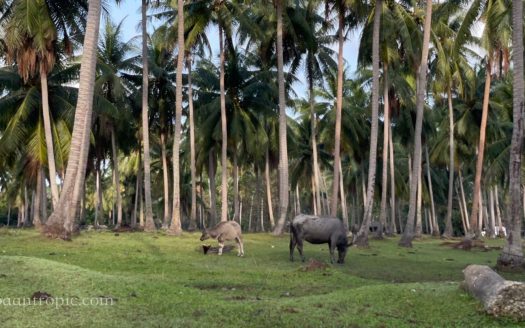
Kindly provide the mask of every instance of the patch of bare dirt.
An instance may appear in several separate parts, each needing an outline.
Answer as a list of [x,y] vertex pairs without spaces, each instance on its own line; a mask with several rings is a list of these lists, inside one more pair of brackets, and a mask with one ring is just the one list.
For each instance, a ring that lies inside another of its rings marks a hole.
[[454,249],[458,249],[468,251],[477,249],[482,251],[497,250],[501,248],[496,246],[495,247],[491,247],[485,244],[484,241],[480,240],[472,240],[467,239],[457,242],[444,242],[440,244],[443,246],[448,246]]
[[319,270],[324,270],[328,268],[330,266],[329,265],[325,263],[315,259],[310,259],[307,265],[306,265],[301,269],[304,271],[309,272]]
[[48,293],[47,292],[37,291],[38,292],[34,292],[31,298],[31,299],[36,300],[46,300],[54,298]]

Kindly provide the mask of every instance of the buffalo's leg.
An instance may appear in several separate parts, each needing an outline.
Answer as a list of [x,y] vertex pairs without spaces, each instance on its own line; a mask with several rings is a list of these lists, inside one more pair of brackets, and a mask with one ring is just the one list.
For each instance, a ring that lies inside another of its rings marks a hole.
[[238,256],[243,256],[244,254],[243,246],[243,242],[241,237],[236,237],[236,239],[238,246],[239,250],[238,252]]
[[335,254],[334,256],[335,250],[335,243],[333,241],[329,241],[328,246],[329,246],[330,258],[331,264],[334,264],[335,258]]
[[219,256],[222,255],[224,245],[224,241],[221,237],[220,235],[218,238],[218,242],[219,246],[218,253]]
[[296,245],[296,241],[294,236],[293,233],[290,236],[290,246],[289,244],[290,252],[290,261],[294,262],[294,250]]
[[302,262],[306,261],[305,260],[305,258],[303,254],[303,241],[301,239],[297,239],[297,242],[296,240],[298,250],[301,257]]

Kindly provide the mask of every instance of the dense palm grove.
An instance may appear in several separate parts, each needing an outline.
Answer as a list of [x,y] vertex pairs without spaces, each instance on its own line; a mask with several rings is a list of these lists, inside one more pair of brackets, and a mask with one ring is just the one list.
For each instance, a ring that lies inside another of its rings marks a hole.
[[[227,220],[237,220],[245,230],[283,232],[286,220],[299,212],[341,217],[359,245],[367,246],[370,230],[376,236],[402,234],[400,246],[410,246],[413,239],[424,234],[478,238],[483,234],[494,238],[505,225],[509,240],[499,259],[503,265],[522,265],[521,227],[523,218],[521,159],[523,95],[523,55],[523,14],[522,3],[499,0],[450,1],[332,0],[263,1],[231,0],[142,1],[142,38],[125,41],[121,22],[113,22],[102,1],[32,0],[0,0],[0,177],[0,222],[10,225],[39,227],[47,236],[67,238],[82,225],[141,228],[148,232],[162,228],[174,235]],[[360,38],[357,71],[351,72],[343,59],[343,46],[350,36]],[[211,51],[210,39],[219,41],[219,55]]]

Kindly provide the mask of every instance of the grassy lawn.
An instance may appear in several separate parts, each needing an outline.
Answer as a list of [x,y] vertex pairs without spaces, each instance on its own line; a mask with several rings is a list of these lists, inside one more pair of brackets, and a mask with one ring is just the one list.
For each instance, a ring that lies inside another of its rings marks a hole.
[[[201,254],[199,234],[186,233],[178,238],[157,234],[135,233],[87,232],[70,242],[44,239],[34,230],[0,230],[0,299],[29,298],[35,291],[44,291],[55,297],[80,299],[98,297],[114,300],[111,306],[74,306],[70,305],[12,306],[0,305],[0,327],[516,327],[525,324],[491,317],[484,314],[479,303],[459,289],[463,267],[473,263],[494,266],[499,250],[465,252],[440,245],[443,241],[430,239],[418,240],[412,249],[398,248],[396,239],[372,241],[369,249],[350,249],[344,265],[331,265],[325,270],[304,271],[304,263],[288,261],[288,236],[277,238],[264,234],[249,234],[245,236],[245,258],[238,258],[235,251],[222,256]],[[305,257],[325,261],[329,259],[327,247],[305,244]],[[502,274],[509,279],[525,281],[525,274]],[[488,242],[493,246],[503,245],[502,240]]]

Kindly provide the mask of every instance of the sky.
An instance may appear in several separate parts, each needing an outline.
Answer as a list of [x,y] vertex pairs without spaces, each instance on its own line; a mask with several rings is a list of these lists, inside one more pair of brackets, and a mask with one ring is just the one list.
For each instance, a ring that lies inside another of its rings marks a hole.
[[[112,0],[109,7],[109,14],[114,23],[118,23],[123,19],[125,19],[123,23],[124,41],[140,35],[140,31],[141,11],[140,13],[141,0],[123,0],[120,5],[117,6]],[[345,43],[343,51],[345,61],[350,69],[350,73],[354,71],[357,65],[357,57],[358,53],[360,32],[349,32],[349,38]],[[207,32],[210,36],[209,38],[213,53],[213,60],[218,61],[219,48],[218,41],[218,37],[212,37],[218,33],[216,28],[210,28]],[[299,82],[294,85],[294,89],[300,98],[306,98],[307,96],[306,82]],[[304,76],[305,75],[299,74],[298,79],[301,81],[305,81]],[[337,44],[333,44],[333,49],[337,51]],[[105,20],[104,16],[102,19],[102,25]],[[151,32],[151,27],[149,29]]]

